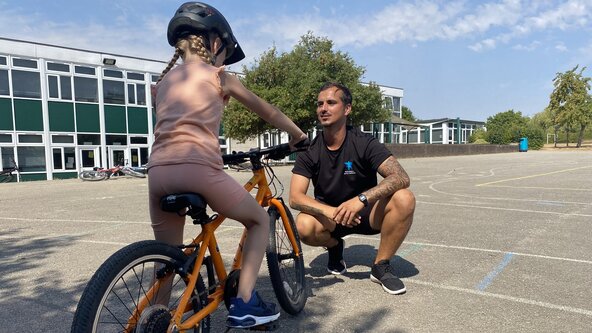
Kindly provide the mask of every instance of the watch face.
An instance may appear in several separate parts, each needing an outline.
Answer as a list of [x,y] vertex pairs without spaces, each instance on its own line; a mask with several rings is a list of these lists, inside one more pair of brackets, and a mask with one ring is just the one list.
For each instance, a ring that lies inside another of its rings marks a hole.
[[368,204],[367,198],[364,194],[360,194],[358,197],[360,201],[365,205],[363,206],[367,206]]

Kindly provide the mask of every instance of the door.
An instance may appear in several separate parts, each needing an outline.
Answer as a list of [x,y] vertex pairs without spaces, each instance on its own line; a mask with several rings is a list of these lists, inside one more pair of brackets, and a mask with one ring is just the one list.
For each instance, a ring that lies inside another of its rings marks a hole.
[[93,148],[79,148],[78,153],[79,151],[80,160],[79,158],[81,170],[87,170],[91,169],[95,167],[100,167],[100,147],[95,147]]
[[111,168],[117,165],[119,165],[123,166],[129,163],[128,156],[126,149],[118,148],[108,147],[109,155],[109,163],[108,167]]

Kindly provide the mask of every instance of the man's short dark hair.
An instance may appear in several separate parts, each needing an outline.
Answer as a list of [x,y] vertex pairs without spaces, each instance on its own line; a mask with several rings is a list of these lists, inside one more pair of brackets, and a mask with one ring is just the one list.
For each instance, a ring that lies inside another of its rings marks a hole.
[[347,105],[351,105],[352,103],[352,97],[351,93],[347,87],[339,83],[333,82],[327,82],[320,88],[319,93],[323,91],[333,87],[337,89],[342,91],[342,95],[341,99],[344,104]]

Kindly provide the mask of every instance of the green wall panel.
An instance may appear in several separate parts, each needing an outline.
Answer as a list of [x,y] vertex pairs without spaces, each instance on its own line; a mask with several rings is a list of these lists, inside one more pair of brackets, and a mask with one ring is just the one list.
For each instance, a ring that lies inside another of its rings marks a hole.
[[100,133],[99,107],[97,104],[90,104],[76,103],[76,124],[78,132],[87,132]]
[[127,128],[126,127],[126,118],[125,107],[121,106],[115,106],[107,105],[104,106],[105,120],[105,127],[106,133],[126,133]]
[[147,108],[132,107],[128,107],[128,115],[129,133],[140,134],[148,134],[148,112]]
[[74,107],[73,103],[55,102],[50,101],[48,104],[48,108],[50,128],[51,131],[73,132],[75,131],[74,116]]
[[47,173],[37,173],[33,174],[21,174],[21,181],[32,181],[47,180]]
[[13,123],[12,106],[11,99],[5,98],[0,98],[0,130],[13,130]]
[[78,178],[78,173],[74,172],[63,172],[59,173],[55,172],[53,174],[53,178],[54,180],[59,179],[71,179]]
[[14,99],[15,120],[16,130],[33,131],[43,131],[43,124],[42,103],[40,100],[36,100]]

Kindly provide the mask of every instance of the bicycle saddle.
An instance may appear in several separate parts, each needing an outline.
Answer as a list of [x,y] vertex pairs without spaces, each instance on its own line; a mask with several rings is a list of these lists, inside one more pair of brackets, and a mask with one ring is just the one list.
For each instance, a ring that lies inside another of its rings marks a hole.
[[210,217],[206,214],[206,208],[207,204],[202,195],[194,193],[183,193],[179,194],[171,194],[163,196],[160,202],[160,206],[163,211],[170,212],[174,212],[182,216],[188,215],[193,218],[195,224],[204,224],[210,221]]

